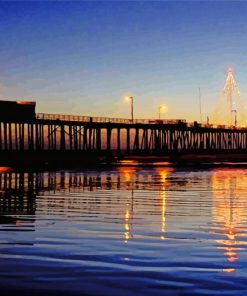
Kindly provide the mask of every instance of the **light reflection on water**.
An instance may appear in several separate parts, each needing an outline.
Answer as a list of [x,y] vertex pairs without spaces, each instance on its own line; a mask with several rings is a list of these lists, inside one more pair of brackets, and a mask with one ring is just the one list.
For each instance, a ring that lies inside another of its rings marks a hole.
[[154,295],[247,295],[246,277],[247,259],[246,245],[247,185],[247,169],[235,169],[187,170],[159,167],[145,169],[132,166],[105,170],[93,170],[25,173],[15,172],[8,169],[0,170],[0,288],[8,295],[42,295],[47,292],[53,295]]
[[[214,172],[212,177],[213,197],[213,221],[215,225],[215,228],[223,237],[217,240],[218,248],[223,251],[229,262],[236,262],[238,259],[238,251],[245,249],[247,242],[238,238],[247,236],[243,229],[245,227],[246,215],[246,196],[247,176],[243,170],[237,170],[231,171],[222,169]],[[235,271],[235,268],[228,268],[223,271],[230,272]]]

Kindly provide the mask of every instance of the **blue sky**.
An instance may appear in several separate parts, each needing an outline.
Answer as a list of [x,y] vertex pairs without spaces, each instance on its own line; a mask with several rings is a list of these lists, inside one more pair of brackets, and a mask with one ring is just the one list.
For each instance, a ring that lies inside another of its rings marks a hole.
[[159,103],[167,104],[169,110],[163,117],[174,118],[199,119],[198,88],[201,87],[203,115],[210,114],[219,99],[228,66],[233,67],[243,99],[246,100],[247,89],[246,85],[247,75],[247,20],[247,2],[186,2],[153,2],[122,1],[106,2],[18,2],[0,2],[0,99],[24,99],[37,101],[37,112],[120,117],[130,117],[130,106],[122,99],[127,95],[134,95],[135,118],[157,118]]

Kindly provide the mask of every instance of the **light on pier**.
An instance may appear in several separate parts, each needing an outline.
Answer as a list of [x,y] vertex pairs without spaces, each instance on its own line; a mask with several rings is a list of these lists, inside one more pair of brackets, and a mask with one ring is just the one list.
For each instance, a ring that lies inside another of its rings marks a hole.
[[131,105],[131,119],[133,123],[134,116],[133,113],[134,115],[134,100],[133,96],[126,97],[126,100],[129,101],[130,101]]
[[163,104],[161,105],[159,105],[158,111],[159,117],[159,121],[161,117],[161,113],[166,113],[167,111],[167,106]]

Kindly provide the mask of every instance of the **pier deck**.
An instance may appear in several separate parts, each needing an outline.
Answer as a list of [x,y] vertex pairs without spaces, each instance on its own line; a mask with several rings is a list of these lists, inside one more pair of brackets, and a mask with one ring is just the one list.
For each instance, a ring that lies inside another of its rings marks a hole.
[[21,155],[26,158],[29,155],[33,160],[37,157],[47,158],[60,157],[67,157],[79,159],[101,159],[106,157],[143,156],[152,156],[175,157],[188,154],[208,155],[233,154],[241,154],[244,158],[247,151],[247,129],[243,128],[227,127],[222,125],[218,126],[208,125],[200,125],[195,122],[190,124],[183,120],[160,120],[146,119],[142,120],[138,119],[135,120],[112,118],[59,115],[53,114],[43,114],[37,113],[35,119],[19,120],[4,120],[0,121],[0,161],[11,158],[16,159]]

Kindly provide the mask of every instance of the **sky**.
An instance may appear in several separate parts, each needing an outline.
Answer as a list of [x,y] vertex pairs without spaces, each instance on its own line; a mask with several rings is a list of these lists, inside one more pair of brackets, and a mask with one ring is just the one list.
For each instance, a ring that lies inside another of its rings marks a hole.
[[116,1],[36,2],[0,2],[0,99],[13,100],[20,99],[37,101],[37,112],[126,118],[130,118],[130,104],[123,99],[130,95],[134,97],[134,118],[157,118],[159,104],[166,104],[168,108],[163,118],[177,118],[191,120],[200,119],[198,90],[200,86],[203,120],[212,113],[220,97],[228,67],[232,67],[244,101],[247,100],[247,34],[247,2],[227,1],[212,2],[164,1]]

